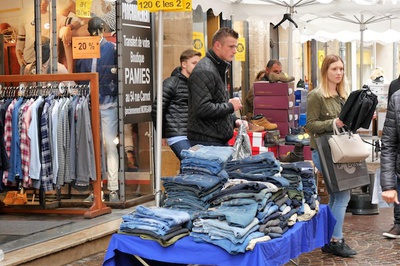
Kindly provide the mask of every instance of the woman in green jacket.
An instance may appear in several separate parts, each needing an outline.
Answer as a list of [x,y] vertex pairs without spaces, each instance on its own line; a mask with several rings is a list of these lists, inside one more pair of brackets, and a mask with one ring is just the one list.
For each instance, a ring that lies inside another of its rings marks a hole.
[[[342,107],[347,97],[345,88],[344,71],[344,64],[342,59],[336,55],[327,55],[323,61],[321,68],[321,81],[319,86],[308,94],[307,101],[307,120],[306,127],[311,134],[310,145],[312,149],[312,157],[314,164],[319,171],[322,170],[319,156],[316,145],[315,138],[322,135],[333,135],[333,122],[340,128],[344,126],[343,122],[338,118]],[[356,251],[352,250],[344,241],[343,236],[343,225],[346,209],[351,196],[350,190],[346,190],[329,194],[329,205],[336,222],[330,244],[325,245],[322,249],[323,252],[333,253],[335,255],[346,257],[356,255]]]

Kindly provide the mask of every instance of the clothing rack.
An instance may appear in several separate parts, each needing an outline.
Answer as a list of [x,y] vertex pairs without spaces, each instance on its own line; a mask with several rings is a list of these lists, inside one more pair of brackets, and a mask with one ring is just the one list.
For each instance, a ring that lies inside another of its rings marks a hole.
[[49,74],[27,75],[0,75],[0,83],[19,82],[59,82],[72,80],[77,81],[89,81],[91,89],[90,95],[91,99],[91,121],[93,138],[96,169],[96,180],[92,182],[94,197],[93,203],[89,210],[85,209],[70,209],[66,208],[58,209],[44,209],[24,208],[24,205],[19,205],[18,208],[12,208],[4,206],[0,206],[0,213],[32,213],[55,214],[61,214],[78,215],[83,214],[85,218],[92,218],[106,214],[111,213],[111,208],[106,206],[102,201],[101,194],[101,158],[100,135],[101,137],[100,129],[99,92],[98,73],[75,73],[71,74]]

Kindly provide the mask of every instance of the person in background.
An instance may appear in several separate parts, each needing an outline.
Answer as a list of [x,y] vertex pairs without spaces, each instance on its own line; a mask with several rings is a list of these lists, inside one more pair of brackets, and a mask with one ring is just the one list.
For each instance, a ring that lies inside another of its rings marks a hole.
[[400,105],[400,94],[397,92],[400,87],[400,76],[391,82],[389,86],[387,110],[386,118],[384,124],[381,141],[381,156],[380,161],[381,167],[380,178],[380,182],[382,190],[382,199],[388,203],[394,203],[393,213],[394,215],[394,223],[392,228],[387,232],[382,233],[384,237],[394,239],[400,238],[400,191],[400,169],[396,166],[399,164],[398,160],[398,156],[400,152],[399,145],[400,144],[398,130],[397,132],[399,114],[397,111]]
[[[316,144],[315,138],[322,135],[333,135],[333,122],[340,128],[344,126],[343,122],[338,117],[343,106],[348,96],[345,90],[344,73],[344,64],[342,59],[336,55],[327,55],[322,62],[321,71],[321,78],[320,85],[315,89],[309,92],[307,98],[307,119],[306,126],[311,136],[310,140],[310,144],[312,151],[312,159],[314,164],[319,171],[322,171],[319,155]],[[351,190],[346,190],[329,194],[329,206],[336,221],[334,229],[330,243],[324,246],[321,251],[344,257],[349,257],[358,254],[345,243],[343,236],[343,224],[347,206],[351,196]]]
[[[80,73],[87,72],[99,72],[99,87],[101,122],[101,126],[106,152],[107,177],[108,177],[107,187],[110,192],[109,197],[109,202],[119,202],[119,197],[118,193],[119,187],[118,177],[119,159],[118,150],[115,143],[118,133],[118,92],[117,83],[118,85],[117,74],[113,71],[117,66],[117,61],[116,44],[109,42],[103,37],[105,26],[105,22],[98,17],[94,17],[88,21],[88,31],[91,36],[100,36],[100,58],[86,59],[80,59],[76,60],[76,72]],[[89,202],[93,200],[93,193],[83,201]]]
[[225,27],[216,31],[212,38],[212,48],[208,50],[205,57],[201,59],[192,72],[189,78],[188,83],[189,94],[188,103],[189,110],[188,115],[187,136],[190,141],[192,146],[199,144],[211,146],[226,146],[233,135],[234,126],[239,127],[243,122],[248,130],[248,123],[238,118],[233,113],[243,107],[239,97],[229,99],[227,79],[227,74],[237,49],[239,35],[235,30]]
[[[272,59],[268,61],[268,62],[265,69],[258,72],[254,81],[254,82],[261,81],[269,81],[269,77],[270,73],[274,73],[279,76],[282,72],[282,65],[280,61],[275,59]],[[252,86],[250,90],[248,92],[246,96],[247,111],[247,115],[250,119],[254,114],[253,112],[254,110],[253,104],[254,96],[254,86]]]
[[[179,160],[182,160],[181,153],[182,149],[189,149],[191,146],[187,136],[188,106],[188,79],[194,68],[201,58],[201,53],[191,49],[183,51],[180,57],[180,66],[174,69],[169,78],[165,79],[163,83],[162,108],[162,137],[167,139],[168,144]],[[157,106],[157,98],[155,98],[152,109],[152,114],[153,123],[156,124]]]
[[276,59],[272,59],[270,60],[269,60],[266,66],[265,71],[266,74],[259,80],[264,81],[270,81],[269,77],[270,75],[270,73],[274,73],[278,75],[282,73],[282,65],[280,61]]
[[[248,92],[246,96],[247,113],[247,117],[250,119],[253,115],[254,105],[253,107],[254,93],[254,84]],[[265,68],[257,73],[256,78],[254,79],[254,83],[255,82],[259,81],[267,75]]]

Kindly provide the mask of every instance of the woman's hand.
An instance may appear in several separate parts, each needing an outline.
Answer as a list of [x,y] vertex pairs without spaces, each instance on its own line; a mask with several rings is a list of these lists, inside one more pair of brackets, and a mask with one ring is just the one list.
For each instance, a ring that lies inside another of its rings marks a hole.
[[338,128],[341,128],[345,126],[345,125],[338,117],[337,119],[336,117],[335,122]]

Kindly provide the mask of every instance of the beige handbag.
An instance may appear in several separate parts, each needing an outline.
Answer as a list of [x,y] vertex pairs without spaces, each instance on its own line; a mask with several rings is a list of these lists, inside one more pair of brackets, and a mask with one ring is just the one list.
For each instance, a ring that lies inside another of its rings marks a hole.
[[329,138],[328,142],[331,150],[332,157],[333,163],[351,163],[360,162],[366,159],[369,155],[369,151],[366,145],[358,134],[354,134],[349,131],[347,133],[344,129],[339,130],[334,120],[333,125],[333,130],[334,134]]

